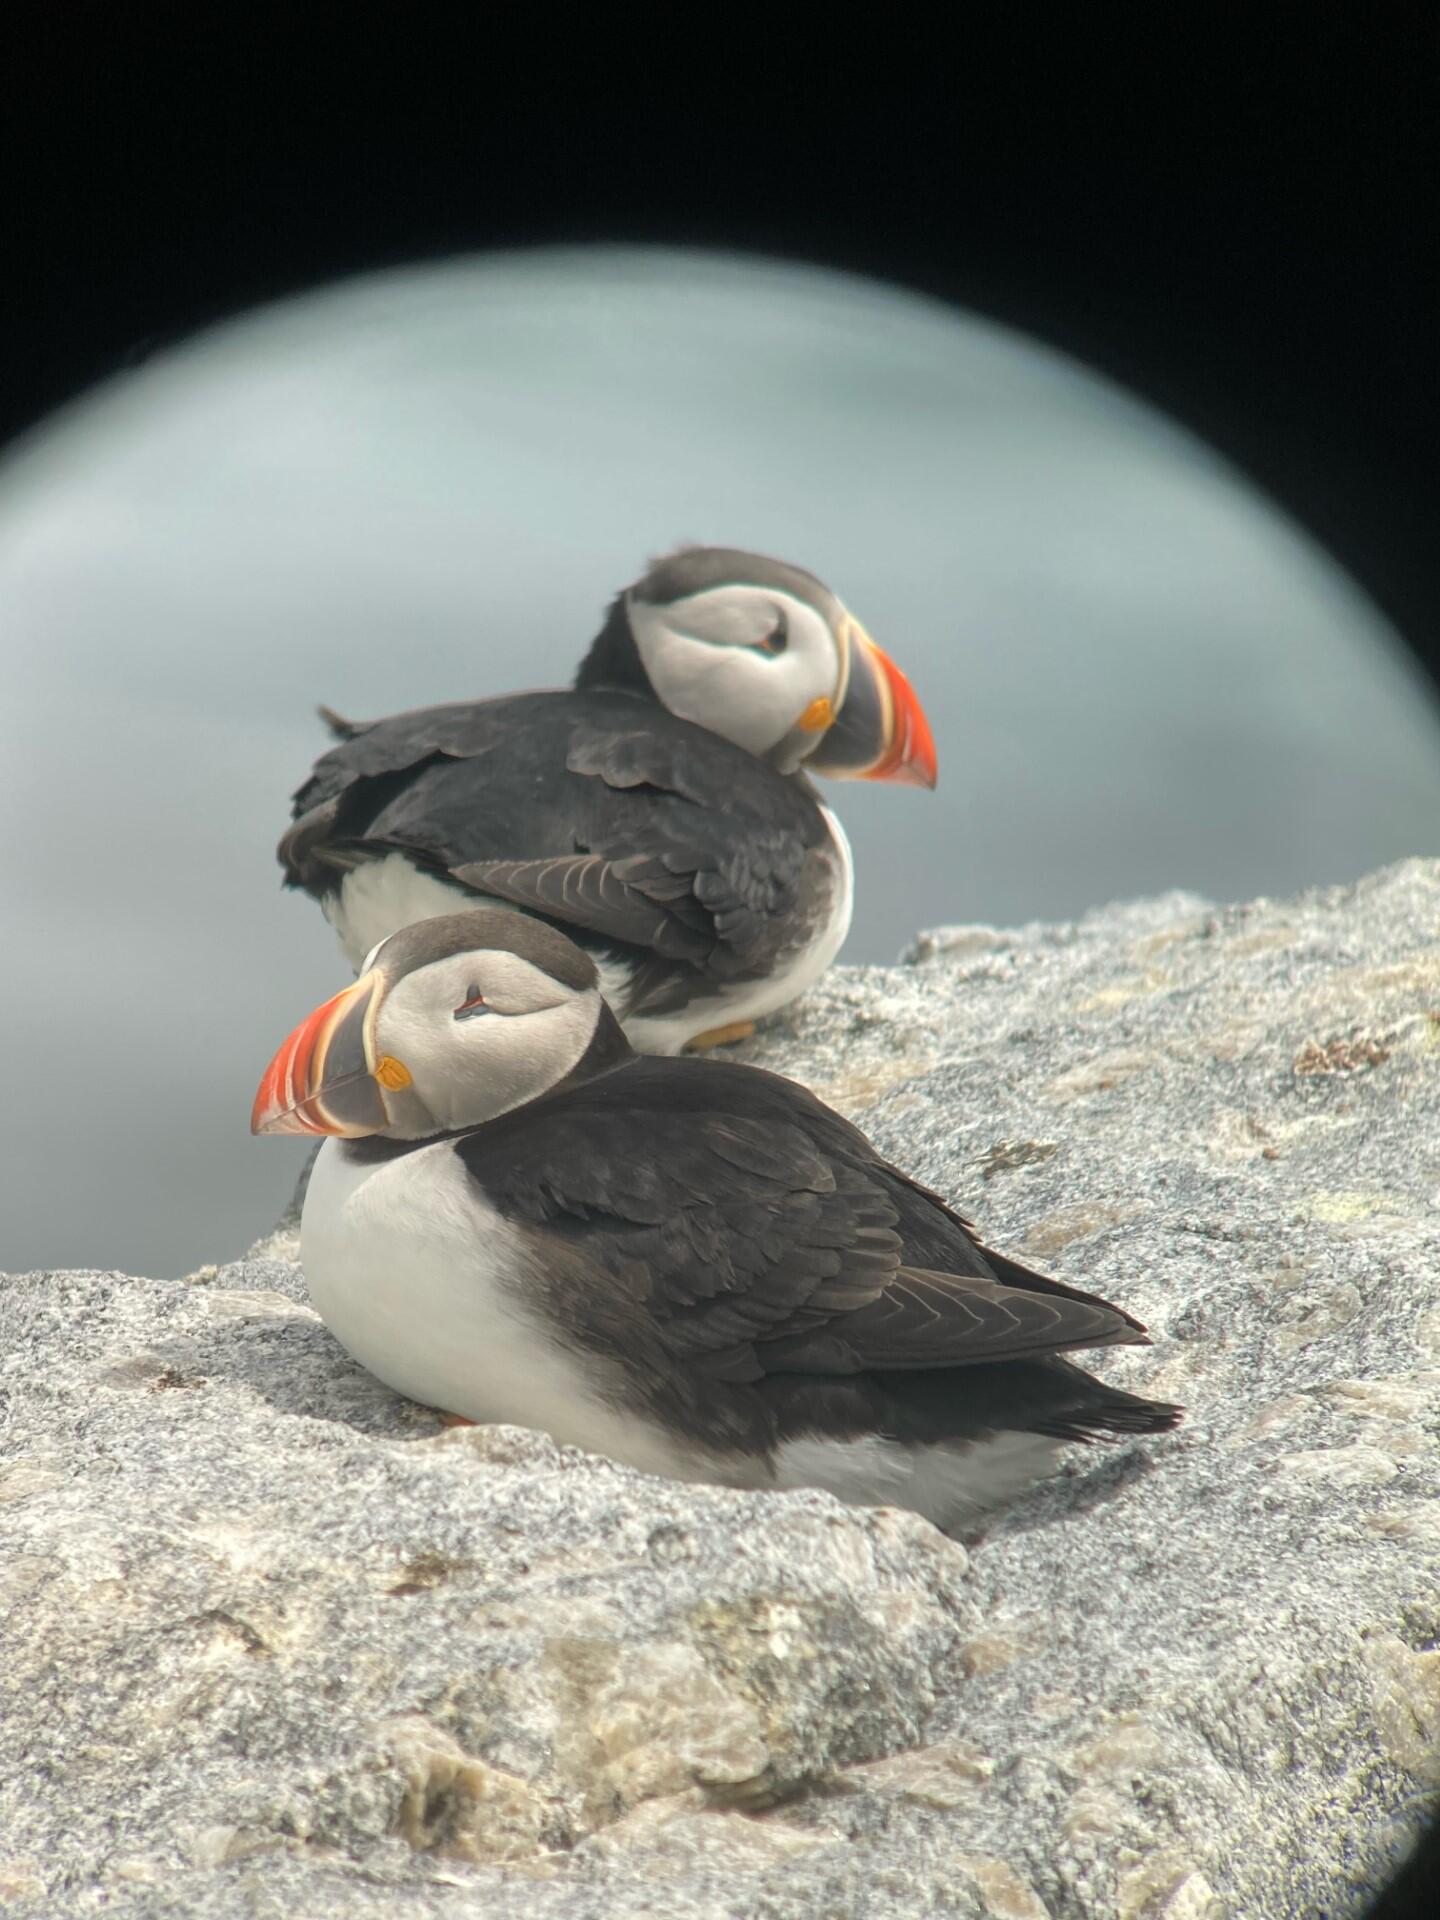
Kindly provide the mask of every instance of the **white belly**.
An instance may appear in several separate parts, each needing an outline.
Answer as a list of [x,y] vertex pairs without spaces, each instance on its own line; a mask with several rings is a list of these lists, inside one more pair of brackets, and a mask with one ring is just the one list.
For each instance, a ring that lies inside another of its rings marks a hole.
[[773,1483],[779,1488],[820,1487],[851,1504],[897,1506],[917,1511],[943,1530],[970,1523],[1003,1504],[1053,1469],[1060,1447],[1056,1440],[1040,1435],[1011,1431],[965,1446],[905,1446],[878,1436],[848,1441],[811,1437],[789,1441],[778,1449]]
[[472,890],[446,883],[417,868],[405,854],[394,853],[365,862],[345,874],[337,891],[322,900],[322,909],[335,929],[346,957],[357,972],[372,949],[391,934],[420,920],[452,914],[483,903]]
[[326,1140],[311,1173],[301,1223],[301,1260],[315,1307],[342,1347],[386,1384],[416,1401],[475,1421],[523,1425],[646,1471],[687,1479],[726,1478],[717,1464],[696,1458],[644,1417],[616,1411],[601,1398],[609,1380],[619,1386],[618,1369],[607,1375],[603,1359],[569,1353],[524,1305],[525,1263],[533,1257],[521,1236],[487,1206],[465,1176],[449,1142],[440,1142],[394,1159],[370,1164],[347,1160],[338,1141]]

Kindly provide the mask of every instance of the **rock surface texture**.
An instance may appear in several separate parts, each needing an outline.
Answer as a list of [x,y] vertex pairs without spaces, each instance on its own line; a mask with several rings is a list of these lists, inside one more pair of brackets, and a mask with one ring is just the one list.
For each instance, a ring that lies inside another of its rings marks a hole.
[[244,1259],[176,1283],[84,1272],[10,1278],[0,1292],[0,1906],[8,1915],[319,1916],[862,1920],[925,1915],[1021,1920],[1231,1920],[1358,1913],[1419,1829],[1440,1777],[1440,863],[1410,862],[1350,888],[1218,911],[1187,895],[1102,911],[1076,925],[927,934],[897,969],[839,972],[746,1052],[815,1086],[995,1239],[1141,1313],[1155,1347],[1097,1356],[1106,1377],[1191,1408],[1179,1435],[1116,1451],[1074,1451],[1062,1475],[966,1548],[908,1514],[657,1483],[511,1428],[450,1430],[357,1371],[309,1311],[285,1227]]

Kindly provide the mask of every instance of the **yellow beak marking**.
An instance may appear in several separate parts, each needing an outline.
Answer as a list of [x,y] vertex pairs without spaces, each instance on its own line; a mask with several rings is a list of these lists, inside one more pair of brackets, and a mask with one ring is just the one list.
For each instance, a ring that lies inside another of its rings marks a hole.
[[412,1084],[412,1075],[404,1063],[392,1056],[386,1055],[381,1058],[373,1070],[373,1077],[385,1088],[392,1091],[402,1090]]
[[813,732],[824,730],[832,724],[834,717],[834,708],[830,699],[823,696],[813,701],[800,716],[797,724],[802,731]]

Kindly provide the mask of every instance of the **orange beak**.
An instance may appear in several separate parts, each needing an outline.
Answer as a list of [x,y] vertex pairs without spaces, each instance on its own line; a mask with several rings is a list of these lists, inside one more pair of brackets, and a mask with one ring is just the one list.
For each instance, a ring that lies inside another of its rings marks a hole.
[[844,699],[829,730],[805,763],[808,769],[837,778],[865,778],[934,789],[938,772],[933,736],[920,703],[907,677],[853,619],[850,625],[849,679]]
[[869,642],[870,652],[888,684],[891,712],[888,748],[881,760],[867,771],[863,777],[935,789],[938,775],[937,755],[929,723],[908,678],[878,646]]
[[302,1021],[277,1051],[260,1083],[251,1113],[252,1134],[338,1135],[352,1138],[375,1133],[389,1123],[370,1057],[370,1019],[377,1000],[378,974],[370,973],[329,1000]]

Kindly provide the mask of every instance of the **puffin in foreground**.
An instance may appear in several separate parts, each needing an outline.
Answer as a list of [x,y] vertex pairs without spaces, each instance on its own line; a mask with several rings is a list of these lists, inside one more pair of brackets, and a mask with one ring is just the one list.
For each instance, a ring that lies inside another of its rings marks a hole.
[[615,600],[571,688],[427,708],[362,725],[324,714],[340,738],[293,797],[293,822],[277,849],[287,884],[310,891],[330,920],[353,967],[381,938],[424,918],[500,901],[561,927],[596,960],[609,1002],[637,1050],[661,1053],[743,1037],[757,1018],[786,1004],[825,972],[848,932],[852,906],[852,856],[842,827],[818,798],[807,773],[935,786],[937,759],[929,727],[910,684],[830,590],[805,570],[743,551],[695,546],[665,557]]
[[793,1081],[733,1062],[636,1056],[602,997],[594,962],[552,927],[494,908],[419,922],[381,943],[356,981],[305,1019],[277,1052],[254,1100],[252,1132],[327,1135],[311,1173],[302,1213],[301,1259],[316,1308],[349,1353],[398,1392],[468,1421],[515,1423],[662,1476],[753,1488],[822,1487],[852,1503],[909,1506],[946,1528],[976,1517],[1048,1469],[1062,1443],[1166,1431],[1181,1411],[1108,1386],[1058,1355],[1147,1340],[1131,1314],[989,1250],[939,1197],[882,1159],[858,1130]]

